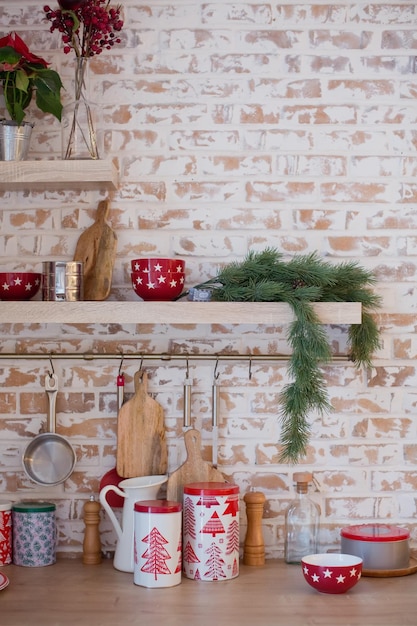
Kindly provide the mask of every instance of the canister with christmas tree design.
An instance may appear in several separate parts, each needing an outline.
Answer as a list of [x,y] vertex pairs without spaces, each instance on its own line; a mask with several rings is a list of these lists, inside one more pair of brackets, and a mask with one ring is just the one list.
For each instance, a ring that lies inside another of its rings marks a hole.
[[12,502],[0,500],[0,566],[10,564],[12,561]]
[[181,583],[182,557],[182,506],[180,502],[164,500],[147,500],[135,502],[134,510],[134,584],[149,588],[171,587]]
[[185,485],[183,492],[183,571],[186,577],[196,580],[211,581],[219,581],[231,579],[237,577],[239,573],[239,487],[233,484],[218,482],[198,482]]

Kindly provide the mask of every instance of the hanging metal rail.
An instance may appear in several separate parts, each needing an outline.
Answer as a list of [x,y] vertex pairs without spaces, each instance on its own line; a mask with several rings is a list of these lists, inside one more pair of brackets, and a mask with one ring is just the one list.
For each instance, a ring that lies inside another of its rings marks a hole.
[[[141,353],[125,353],[121,352],[113,353],[95,353],[97,352],[74,353],[36,352],[38,353],[0,353],[0,360],[26,360],[51,359],[58,360],[62,359],[69,360],[80,360],[87,361],[120,359],[125,360],[160,360],[165,362],[174,361],[247,361],[252,362],[285,361],[290,360],[290,355],[280,354],[271,355],[267,354],[194,354],[186,353],[182,354],[158,353],[149,354]],[[332,356],[330,363],[335,362],[348,362],[352,360],[349,355],[338,355]]]

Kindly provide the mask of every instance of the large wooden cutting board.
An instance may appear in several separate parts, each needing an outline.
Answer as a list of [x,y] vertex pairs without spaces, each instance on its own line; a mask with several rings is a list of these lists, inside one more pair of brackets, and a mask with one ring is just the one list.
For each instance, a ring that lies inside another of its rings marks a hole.
[[147,373],[141,369],[135,376],[135,392],[132,398],[125,402],[119,410],[117,432],[117,461],[116,468],[119,475],[125,478],[167,474],[167,450],[164,421],[164,411],[160,404],[147,394]]
[[104,300],[108,297],[111,287],[113,268],[116,256],[117,242],[117,236],[106,221],[109,209],[109,200],[104,200],[99,203],[96,214],[95,222],[80,235],[74,255],[74,261],[81,261],[84,265],[84,300]]
[[167,486],[167,499],[182,502],[183,496],[183,488],[185,484],[196,482],[225,482],[225,478],[221,472],[213,467],[209,462],[204,461],[201,455],[201,435],[199,431],[195,429],[190,429],[185,432],[184,437],[187,454],[187,459],[177,470],[172,473],[168,479]]

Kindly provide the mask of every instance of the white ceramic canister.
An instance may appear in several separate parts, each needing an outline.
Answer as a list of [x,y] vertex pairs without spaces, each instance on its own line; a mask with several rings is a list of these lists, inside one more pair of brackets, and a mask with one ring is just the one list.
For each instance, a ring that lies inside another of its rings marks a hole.
[[57,538],[55,512],[56,508],[55,504],[47,502],[24,501],[12,505],[13,541],[13,564],[28,567],[36,567],[52,565],[56,562],[56,544]]
[[137,502],[134,507],[135,515],[134,546],[134,584],[150,588],[172,587],[181,583],[182,561],[182,506],[179,502],[163,500],[149,500]]
[[376,570],[391,570],[408,568],[410,556],[409,541],[410,534],[408,530],[397,526],[375,523],[370,524],[364,524],[344,527],[341,531],[341,552],[361,557],[363,561],[363,569]]
[[228,580],[237,577],[239,573],[239,489],[237,485],[219,482],[201,482],[184,485],[183,506],[183,572],[187,577],[195,580],[214,581]]
[[4,501],[0,500],[0,566],[7,565],[12,562],[12,501]]

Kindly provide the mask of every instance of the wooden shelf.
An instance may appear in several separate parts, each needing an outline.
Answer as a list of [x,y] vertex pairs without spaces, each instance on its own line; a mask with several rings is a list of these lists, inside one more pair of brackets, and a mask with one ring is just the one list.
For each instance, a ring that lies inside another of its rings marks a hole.
[[41,186],[45,188],[53,188],[69,186],[97,187],[98,184],[117,188],[119,183],[118,169],[112,160],[39,160],[17,161],[0,161],[0,187],[16,187],[21,188],[30,185],[31,188]]
[[[53,302],[31,301],[20,302],[2,301],[0,305],[0,323],[29,323],[88,324],[175,324],[179,325],[198,324],[286,324],[295,319],[290,307],[287,303],[195,302],[145,302],[139,301],[63,302]],[[361,304],[354,302],[342,303],[316,303],[314,306],[323,324],[361,324]]]

